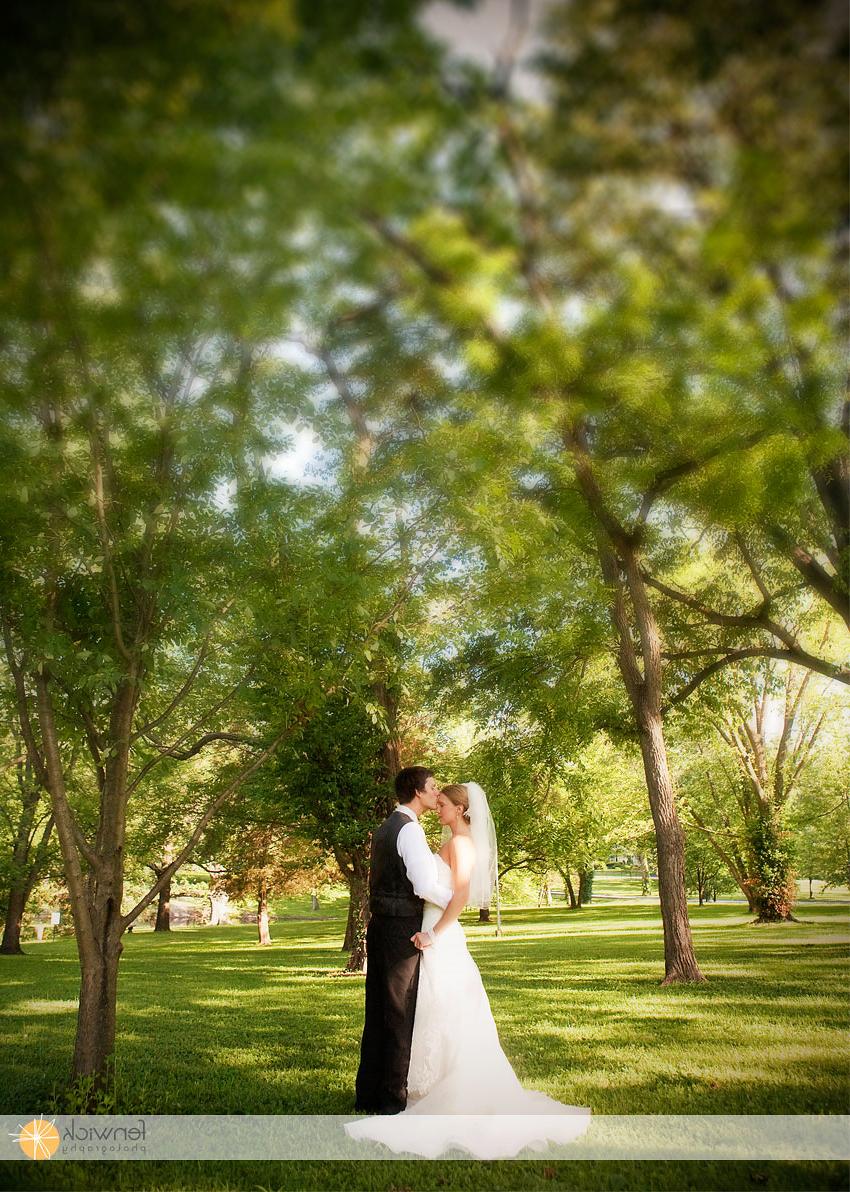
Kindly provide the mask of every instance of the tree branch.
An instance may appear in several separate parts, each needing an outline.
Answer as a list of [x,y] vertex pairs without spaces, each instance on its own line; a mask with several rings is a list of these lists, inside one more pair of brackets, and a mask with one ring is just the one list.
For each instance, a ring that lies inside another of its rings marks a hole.
[[735,541],[761,595],[764,609],[768,607],[773,598],[765,584],[763,578],[754,558],[747,545],[743,535],[740,531],[736,529],[735,536]]
[[196,755],[209,744],[218,741],[223,741],[231,743],[255,745],[259,743],[258,739],[234,732],[208,732],[186,750],[179,750],[172,746],[166,746],[146,736],[145,739],[156,748],[162,757],[170,757],[176,760],[185,761]]
[[727,453],[752,446],[766,436],[767,432],[762,429],[743,437],[732,436],[718,443],[701,455],[683,460],[659,472],[644,492],[636,519],[638,525],[644,525],[655,501],[661,496],[678,480],[697,471],[711,461]]
[[[191,689],[200,671],[209,650],[209,646],[214,625],[209,626],[197,658],[186,679],[162,713],[158,715],[135,731],[130,740],[131,744],[161,724],[183,701]],[[217,616],[223,616],[234,602],[232,598],[225,603]]]
[[664,710],[666,711],[687,699],[705,680],[725,667],[745,658],[774,658],[805,667],[836,681],[850,685],[850,669],[826,662],[802,651],[783,650],[775,647],[752,647],[739,649],[717,649],[680,652],[672,657],[689,657],[704,656],[708,654],[722,654],[723,656],[702,669],[678,692],[665,705]]
[[[850,683],[850,669],[827,661],[804,650],[792,633],[768,616],[769,602],[764,602],[756,612],[748,614],[725,614],[706,606],[696,599],[656,579],[647,573],[642,571],[647,584],[673,600],[698,612],[709,623],[724,627],[747,628],[757,628],[769,633],[786,646],[786,651],[779,651],[770,647],[752,647],[749,652],[739,650],[735,657],[771,657],[790,661],[841,682]],[[698,655],[699,651],[683,651],[666,657],[684,657]],[[705,654],[721,652],[722,648],[705,650]]]
[[[158,755],[144,764],[127,786],[128,795],[138,786],[143,779],[153,768],[167,757],[173,757],[178,760],[182,760],[176,750],[188,737],[205,723],[231,699],[256,669],[252,667],[224,697],[201,717],[192,724],[168,747],[164,747],[154,744],[160,751]],[[198,750],[194,750],[186,755],[191,758]]]
[[142,898],[121,920],[122,930],[126,929],[158,895],[173,875],[185,862],[191,854],[206,828],[218,810],[225,802],[272,754],[278,747],[303,721],[305,713],[300,712],[286,729],[282,730],[265,749],[260,752],[212,802],[201,817],[187,842],[168,866],[163,869],[158,879]]
[[766,533],[777,549],[787,557],[813,590],[825,600],[842,618],[845,624],[850,628],[850,600],[839,576],[830,574],[810,552],[794,540],[792,536],[776,522],[766,526]]

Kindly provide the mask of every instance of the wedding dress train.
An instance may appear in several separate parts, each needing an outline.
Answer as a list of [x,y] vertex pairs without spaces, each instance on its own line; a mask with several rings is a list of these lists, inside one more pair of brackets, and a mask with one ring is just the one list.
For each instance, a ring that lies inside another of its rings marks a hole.
[[[408,1084],[408,1107],[402,1114],[361,1119],[344,1126],[351,1138],[375,1140],[395,1150],[434,1158],[451,1147],[464,1148],[477,1158],[509,1158],[527,1146],[538,1150],[550,1143],[569,1143],[585,1132],[590,1122],[590,1109],[564,1105],[540,1092],[524,1090],[502,1049],[487,995],[458,920],[441,932],[435,944],[422,950]],[[432,927],[442,915],[442,908],[426,902],[422,930]],[[434,860],[441,869],[440,880],[451,884],[451,869],[438,855]]]

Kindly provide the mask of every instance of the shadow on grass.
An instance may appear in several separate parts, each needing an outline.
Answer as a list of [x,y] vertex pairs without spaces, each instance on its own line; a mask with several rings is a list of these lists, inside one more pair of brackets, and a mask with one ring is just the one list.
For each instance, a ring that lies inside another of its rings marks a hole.
[[[847,916],[819,913],[813,926],[785,925],[753,933],[743,915],[730,924],[729,907],[703,908],[695,918],[699,956],[710,983],[660,988],[663,962],[660,922],[654,908],[604,907],[580,911],[583,932],[571,934],[570,911],[509,910],[504,916],[508,935],[496,940],[490,927],[469,931],[507,1054],[525,1083],[571,1104],[588,1104],[599,1113],[845,1112],[847,1102],[845,949],[836,942]],[[253,926],[180,930],[169,935],[135,934],[127,938],[121,966],[118,1059],[119,1111],[154,1113],[349,1113],[362,1023],[363,978],[334,979],[342,965],[343,914],[333,920],[279,924],[271,948],[256,945]],[[0,1103],[8,1113],[49,1111],[51,1096],[66,1077],[73,1041],[78,974],[72,939],[34,947],[30,956],[6,959],[1,971],[15,974],[0,993],[0,1040],[2,1044]]]

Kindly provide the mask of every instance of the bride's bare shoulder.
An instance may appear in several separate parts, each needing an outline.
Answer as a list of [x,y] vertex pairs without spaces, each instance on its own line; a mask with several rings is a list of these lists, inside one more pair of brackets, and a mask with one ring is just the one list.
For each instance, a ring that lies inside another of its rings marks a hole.
[[450,860],[451,856],[462,857],[474,857],[475,849],[471,837],[458,834],[451,837],[442,847],[440,851],[446,860]]

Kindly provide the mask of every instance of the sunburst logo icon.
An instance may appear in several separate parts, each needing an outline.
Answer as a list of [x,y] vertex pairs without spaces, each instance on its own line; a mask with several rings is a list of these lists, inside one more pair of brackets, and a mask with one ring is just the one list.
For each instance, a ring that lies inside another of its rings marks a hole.
[[20,1127],[17,1134],[12,1135],[18,1142],[25,1155],[32,1159],[48,1159],[53,1155],[60,1145],[60,1135],[54,1123],[43,1118],[37,1118]]

